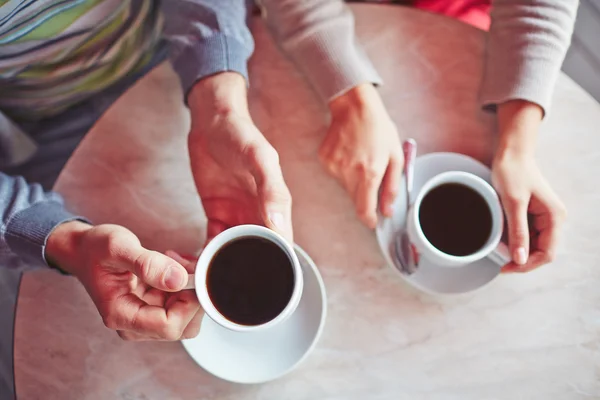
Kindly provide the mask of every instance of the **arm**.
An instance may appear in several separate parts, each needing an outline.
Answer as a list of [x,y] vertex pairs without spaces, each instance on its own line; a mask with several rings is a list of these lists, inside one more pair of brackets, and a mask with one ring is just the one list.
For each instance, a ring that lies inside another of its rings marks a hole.
[[513,261],[503,268],[505,272],[527,272],[551,261],[555,257],[559,231],[566,214],[564,206],[538,169],[534,155],[538,132],[542,118],[549,108],[553,90],[571,38],[578,4],[578,0],[496,0],[492,12],[492,24],[489,35],[482,95],[484,107],[498,110],[498,129],[500,138],[493,163],[493,181],[502,201],[507,217],[509,244]]
[[170,58],[174,68],[180,78],[186,96],[197,81],[215,74],[230,71],[242,75],[248,83],[247,62],[254,49],[253,39],[247,25],[247,20],[249,16],[252,2],[245,0],[166,0],[162,3],[162,11],[165,17],[165,25],[164,34],[172,47]]
[[275,230],[292,240],[291,208],[291,198],[282,174],[277,153],[254,124],[248,110],[247,97],[248,76],[246,64],[253,50],[253,41],[246,23],[253,2],[241,0],[172,0],[163,2],[163,8],[166,18],[166,35],[175,47],[170,59],[181,79],[190,110],[192,123],[188,142],[193,176],[208,219],[207,234],[209,239],[229,227],[245,223],[260,223]]
[[34,184],[28,184],[22,177],[11,177],[0,173],[0,257],[16,254],[20,259],[32,267],[47,266],[45,255],[46,244],[50,235],[57,226],[65,222],[81,218],[76,216],[65,209],[62,198],[58,194],[51,192],[44,192],[40,185]]
[[347,6],[340,0],[261,0],[267,24],[277,43],[305,75],[321,96],[327,102],[357,86],[364,83],[381,84],[381,79],[365,54],[356,41],[353,15]]
[[403,157],[397,131],[374,85],[381,83],[381,79],[356,40],[353,15],[347,6],[340,0],[262,0],[267,23],[277,43],[305,75],[324,101],[328,103],[331,116],[331,124],[319,152],[320,159],[326,170],[342,184],[354,202],[357,215],[367,227],[374,228],[378,219],[377,210],[386,216],[391,216],[391,208],[398,190],[403,163]]

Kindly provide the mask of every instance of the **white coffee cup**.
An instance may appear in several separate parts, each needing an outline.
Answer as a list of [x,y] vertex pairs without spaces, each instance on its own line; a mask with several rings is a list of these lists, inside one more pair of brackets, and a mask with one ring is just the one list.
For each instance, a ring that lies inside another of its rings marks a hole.
[[[301,299],[303,288],[303,275],[300,263],[292,245],[279,234],[267,228],[256,225],[240,225],[224,231],[211,240],[202,252],[197,262],[194,276],[190,275],[190,279],[194,279],[194,287],[200,303],[206,314],[218,324],[231,330],[244,332],[262,330],[278,324],[287,319],[296,309]],[[259,325],[244,325],[233,322],[219,312],[212,302],[208,293],[206,280],[209,267],[215,255],[227,244],[241,238],[253,238],[251,237],[266,239],[277,245],[288,257],[294,276],[294,287],[289,302],[279,315],[267,322]]]
[[[503,265],[510,261],[510,256],[507,247],[501,241],[503,230],[504,218],[501,204],[496,192],[490,184],[481,178],[473,174],[460,171],[448,171],[435,176],[425,183],[418,194],[408,214],[407,228],[409,239],[414,250],[418,253],[418,257],[424,257],[436,265],[447,267],[460,267],[488,257],[499,265]],[[455,183],[465,185],[478,193],[486,202],[490,210],[492,218],[492,228],[488,239],[482,248],[475,252],[465,256],[456,256],[443,252],[430,243],[421,228],[419,218],[420,205],[427,194],[436,187],[449,183]]]

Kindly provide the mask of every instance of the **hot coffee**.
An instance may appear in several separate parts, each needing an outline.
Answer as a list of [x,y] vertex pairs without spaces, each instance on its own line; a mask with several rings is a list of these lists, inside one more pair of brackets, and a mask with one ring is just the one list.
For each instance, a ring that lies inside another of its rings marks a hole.
[[237,324],[250,326],[263,324],[272,320],[280,314],[290,302],[295,284],[294,270],[286,253],[276,244],[268,240],[258,237],[242,237],[226,244],[215,254],[208,268],[206,279],[207,292],[215,308],[227,319]]
[[493,223],[491,210],[486,200],[475,190],[465,185],[457,183],[445,183],[434,188],[425,195],[420,205],[419,218],[421,229],[427,239],[434,247],[447,254],[455,256],[465,256],[475,253],[484,247],[491,235]]

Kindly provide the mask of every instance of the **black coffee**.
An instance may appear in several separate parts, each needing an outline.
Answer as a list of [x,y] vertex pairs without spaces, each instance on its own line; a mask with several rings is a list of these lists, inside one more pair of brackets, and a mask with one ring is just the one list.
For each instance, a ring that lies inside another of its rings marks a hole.
[[280,314],[290,301],[294,287],[295,279],[291,263],[285,252],[277,245],[267,240],[256,237],[244,237],[228,243],[217,252],[208,268],[206,283],[209,296],[214,306],[224,317],[233,322],[243,325],[259,325],[270,321]]
[[455,256],[465,256],[476,252],[484,246],[490,237],[492,226],[492,216],[491,211],[486,201],[479,193],[467,186],[455,183],[439,185],[424,196],[419,211],[419,218],[422,231],[431,244],[443,252]]

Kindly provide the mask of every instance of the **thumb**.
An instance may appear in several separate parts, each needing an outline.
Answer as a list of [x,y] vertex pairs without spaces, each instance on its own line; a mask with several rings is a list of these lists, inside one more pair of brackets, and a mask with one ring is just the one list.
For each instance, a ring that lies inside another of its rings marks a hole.
[[279,233],[288,240],[293,243],[293,236],[291,216],[291,208],[292,202],[291,195],[284,180],[277,153],[270,145],[254,151],[250,159],[251,166],[250,171],[256,183],[260,215],[265,226]]
[[127,270],[133,273],[145,283],[157,289],[169,292],[174,292],[182,290],[188,282],[188,274],[186,270],[182,265],[171,258],[158,252],[145,249],[141,246],[137,246],[120,253],[118,264],[120,268]]
[[512,260],[518,265],[524,265],[527,261],[529,253],[529,231],[527,214],[528,206],[528,201],[518,200],[510,198],[512,199],[503,199],[503,202],[507,217],[509,240],[509,247]]

